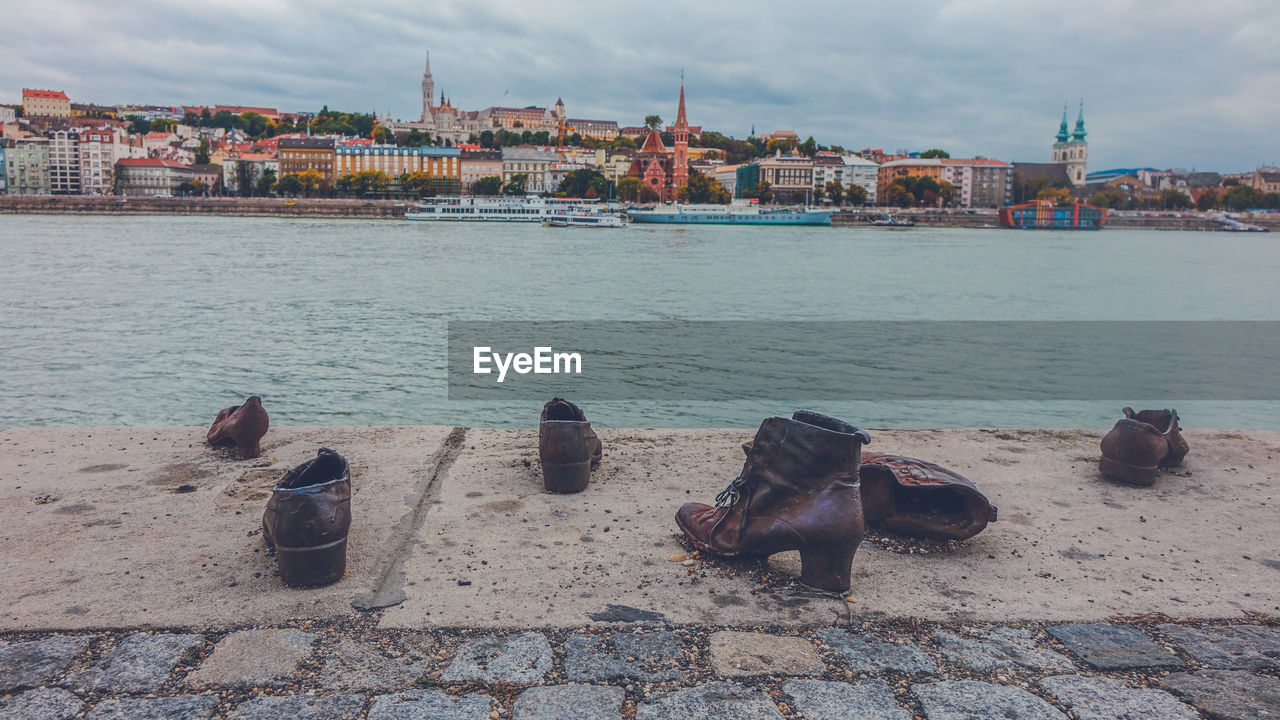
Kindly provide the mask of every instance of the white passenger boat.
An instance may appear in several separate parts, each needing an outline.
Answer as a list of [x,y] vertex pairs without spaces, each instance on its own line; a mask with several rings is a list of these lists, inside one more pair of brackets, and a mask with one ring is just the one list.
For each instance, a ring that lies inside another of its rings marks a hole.
[[620,215],[615,213],[593,212],[579,212],[575,213],[556,213],[548,216],[543,222],[543,226],[558,227],[618,228],[627,226],[625,219]]
[[551,216],[569,213],[596,213],[595,201],[576,198],[503,197],[447,196],[427,199],[405,214],[407,220],[506,222],[543,222]]

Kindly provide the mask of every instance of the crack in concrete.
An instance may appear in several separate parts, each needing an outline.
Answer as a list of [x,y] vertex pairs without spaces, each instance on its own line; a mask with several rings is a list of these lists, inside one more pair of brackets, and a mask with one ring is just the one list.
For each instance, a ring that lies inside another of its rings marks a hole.
[[424,512],[440,483],[465,446],[465,439],[468,428],[454,427],[444,441],[429,463],[430,471],[415,486],[413,496],[417,498],[411,510],[403,515],[397,524],[387,548],[377,562],[383,567],[376,577],[376,583],[370,591],[359,593],[352,599],[351,606],[359,610],[375,610],[397,605],[405,601],[407,596],[403,589],[406,577],[403,567],[403,561],[415,538],[421,529],[425,516]]

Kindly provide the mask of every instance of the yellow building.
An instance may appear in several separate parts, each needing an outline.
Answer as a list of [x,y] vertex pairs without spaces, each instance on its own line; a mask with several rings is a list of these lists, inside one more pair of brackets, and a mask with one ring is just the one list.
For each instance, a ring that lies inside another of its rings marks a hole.
[[25,117],[71,117],[71,104],[67,95],[61,91],[30,89],[23,88],[23,112]]
[[388,145],[342,145],[334,149],[334,171],[337,178],[356,172],[371,170],[381,171],[394,182],[405,173],[424,172],[432,177],[432,187],[438,192],[455,193],[459,191],[461,178],[461,150],[456,147],[438,147],[434,146],[404,147]]
[[944,166],[942,160],[935,158],[921,159],[909,158],[907,159],[895,160],[881,164],[878,169],[877,182],[877,196],[882,199],[887,198],[886,189],[895,179],[908,176],[921,177],[928,177],[936,181],[942,181]]

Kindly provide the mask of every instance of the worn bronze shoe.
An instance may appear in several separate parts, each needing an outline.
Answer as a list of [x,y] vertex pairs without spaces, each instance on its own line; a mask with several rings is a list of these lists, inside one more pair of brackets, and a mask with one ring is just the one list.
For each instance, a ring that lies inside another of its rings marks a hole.
[[351,519],[351,488],[348,461],[338,453],[328,448],[320,448],[316,458],[290,470],[275,486],[263,517],[263,537],[266,543],[275,547],[282,581],[291,586],[311,586],[326,585],[340,580],[345,572],[347,540]]
[[1122,483],[1139,486],[1149,486],[1154,484],[1157,468],[1179,466],[1190,448],[1180,433],[1177,411],[1172,409],[1143,411],[1135,413],[1129,406],[1122,410],[1125,416],[1101,440],[1100,470],[1106,476]]
[[269,428],[269,419],[259,396],[251,396],[241,405],[225,408],[219,412],[207,433],[207,442],[213,446],[233,444],[237,447],[241,458],[247,459],[260,457],[260,441]]
[[540,419],[539,436],[539,454],[545,490],[557,493],[575,493],[584,490],[589,483],[591,469],[600,463],[602,456],[602,444],[581,409],[573,403],[561,398],[554,398],[543,407]]
[[867,452],[862,455],[861,476],[863,513],[868,527],[883,528],[902,535],[947,540],[962,540],[976,535],[997,519],[997,510],[970,480],[960,474],[935,464],[913,458]]
[[819,590],[843,592],[850,588],[852,560],[864,534],[859,475],[861,446],[871,440],[866,432],[837,419],[802,410],[789,419],[778,417],[765,419],[747,450],[747,459],[739,476],[717,497],[715,507],[694,502],[682,506],[676,516],[678,526],[698,549],[729,557],[745,554],[767,555],[797,549],[801,557],[801,582]]

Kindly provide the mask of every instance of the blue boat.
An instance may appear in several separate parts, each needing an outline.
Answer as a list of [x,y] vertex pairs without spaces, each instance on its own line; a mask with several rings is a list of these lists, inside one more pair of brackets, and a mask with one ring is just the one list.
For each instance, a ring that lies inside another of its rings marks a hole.
[[678,204],[650,209],[634,209],[627,212],[631,221],[638,223],[774,225],[830,225],[833,211],[804,208],[761,208],[755,205]]

